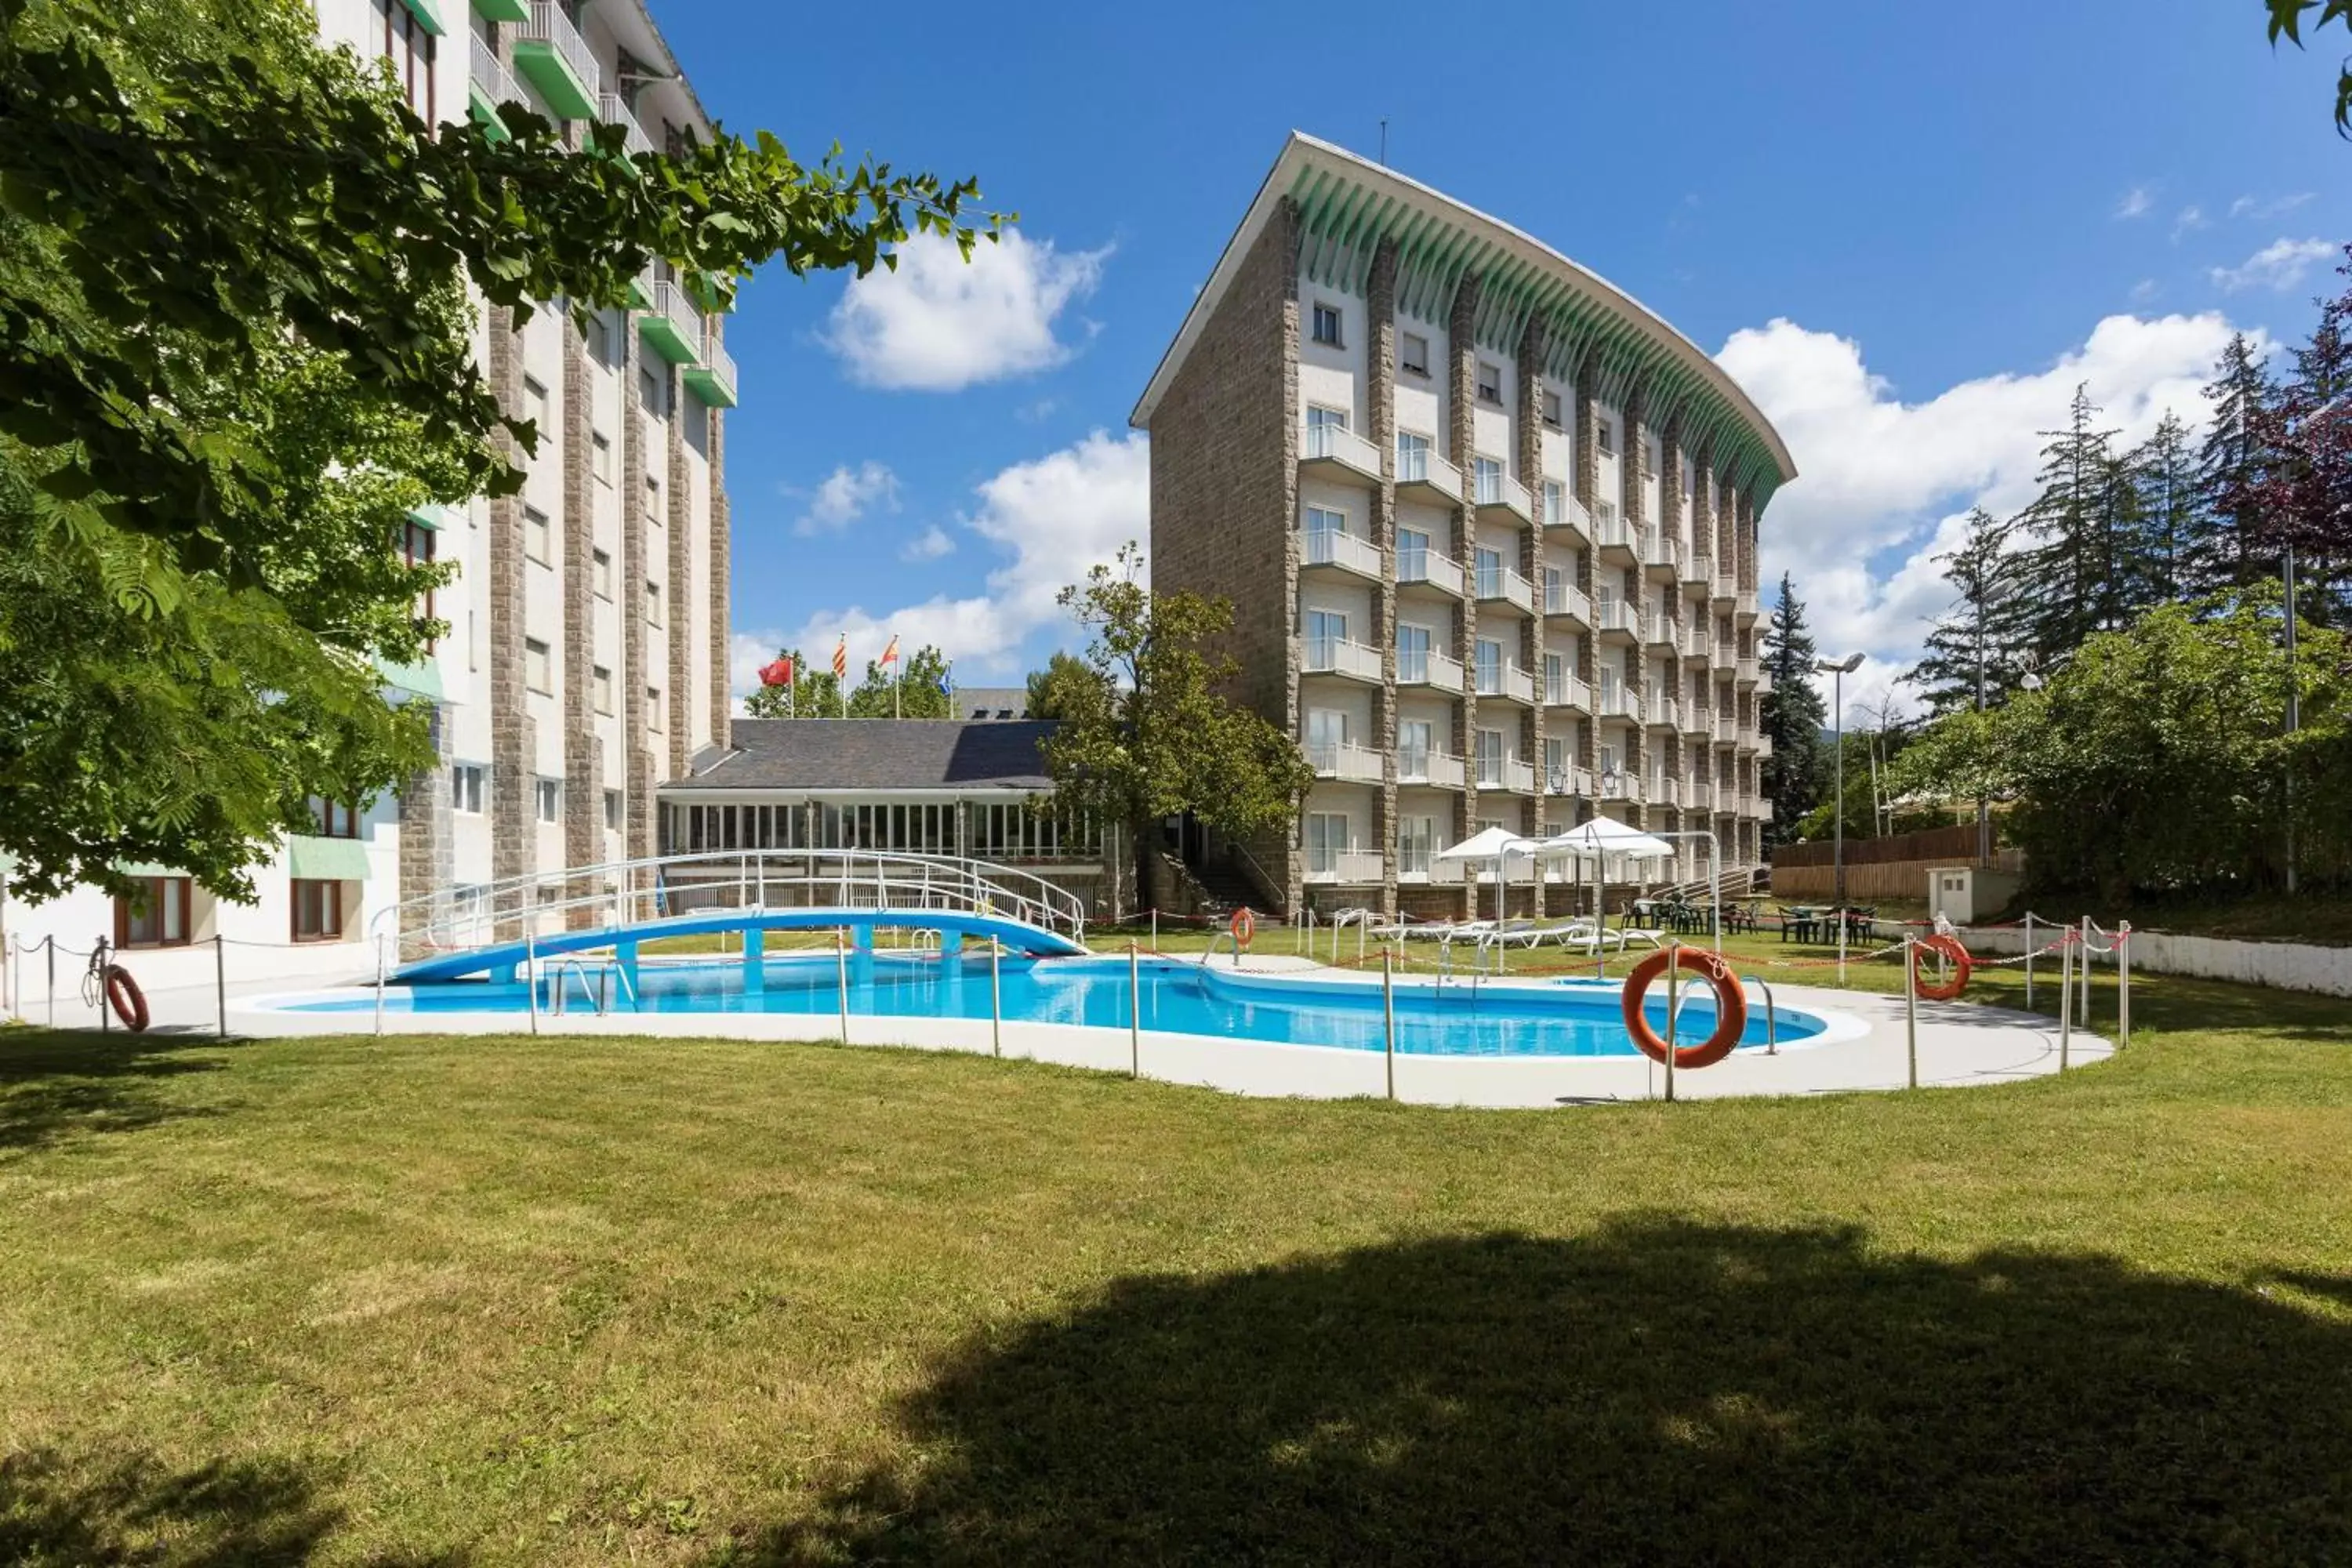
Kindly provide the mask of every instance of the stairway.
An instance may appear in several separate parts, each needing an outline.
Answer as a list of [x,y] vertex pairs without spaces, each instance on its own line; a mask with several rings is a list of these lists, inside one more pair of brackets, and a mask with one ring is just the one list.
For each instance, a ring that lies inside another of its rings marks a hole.
[[1213,862],[1184,866],[1185,873],[1198,888],[1202,900],[1202,911],[1223,920],[1242,907],[1249,907],[1261,913],[1275,912],[1265,910],[1267,900],[1246,875],[1227,862]]

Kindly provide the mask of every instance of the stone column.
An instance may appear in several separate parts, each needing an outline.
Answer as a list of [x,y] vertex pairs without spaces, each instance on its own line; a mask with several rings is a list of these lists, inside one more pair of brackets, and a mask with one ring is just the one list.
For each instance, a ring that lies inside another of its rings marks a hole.
[[[426,704],[428,732],[434,749],[434,764],[411,775],[398,794],[398,898],[403,902],[446,893],[454,882],[454,837],[450,829],[450,773],[446,746],[446,709],[438,704]],[[422,955],[422,944],[403,944],[403,960]],[[434,917],[444,912],[438,900],[427,911]]]
[[662,602],[669,671],[665,692],[666,725],[668,732],[667,777],[684,778],[691,752],[692,690],[690,622],[692,547],[694,541],[694,512],[691,478],[680,415],[682,379],[674,366],[664,369],[668,390],[665,401],[668,410],[667,553]]
[[[1300,565],[1298,467],[1304,414],[1300,401],[1298,367],[1301,328],[1298,292],[1298,265],[1303,234],[1297,202],[1285,197],[1275,216],[1275,255],[1277,258],[1276,342],[1279,370],[1278,447],[1280,511],[1275,518],[1249,521],[1253,526],[1274,526],[1280,541],[1282,624],[1278,654],[1284,672],[1280,691],[1285,710],[1278,716],[1286,734],[1301,736],[1299,571]],[[1304,819],[1296,817],[1281,840],[1276,863],[1265,869],[1284,886],[1286,911],[1295,919],[1306,905]]]
[[[535,731],[529,706],[525,649],[526,579],[530,568],[524,539],[524,505],[520,496],[497,497],[490,503],[487,556],[490,589],[489,626],[485,653],[490,673],[491,772],[488,807],[493,879],[503,881],[535,869]],[[488,332],[488,380],[502,409],[511,416],[520,412],[523,346],[509,310],[492,307]],[[520,917],[531,907],[520,896],[511,896],[500,900],[499,931],[508,941],[521,936]],[[506,462],[521,465],[520,445],[501,430],[494,441]]]
[[[1648,607],[1643,567],[1638,561],[1625,574],[1626,601],[1636,628],[1634,651],[1627,665],[1627,691],[1635,700],[1638,714],[1629,729],[1626,770],[1646,788],[1648,747],[1646,712],[1639,710],[1646,701],[1648,658],[1643,628]],[[1619,468],[1620,509],[1630,534],[1637,542],[1644,522],[1643,478],[1646,460],[1646,431],[1642,422],[1643,401],[1640,387],[1631,386],[1623,403],[1623,431]],[[1628,816],[1635,826],[1648,826],[1646,802],[1631,806]]]
[[[1515,459],[1520,482],[1528,488],[1532,522],[1520,532],[1519,570],[1534,588],[1536,613],[1523,624],[1520,641],[1521,665],[1539,684],[1543,678],[1545,645],[1542,595],[1542,536],[1546,522],[1541,458],[1547,338],[1540,321],[1531,316],[1522,331],[1516,352]],[[1537,789],[1522,812],[1522,832],[1530,837],[1542,837],[1548,780],[1543,767],[1547,692],[1539,689],[1537,701],[1524,715],[1521,726],[1521,755],[1533,771]],[[1539,918],[1544,912],[1544,886],[1538,875],[1531,890],[1531,913]]]
[[[649,468],[645,424],[654,412],[644,405],[641,374],[647,363],[632,318],[623,333],[622,490],[619,519],[621,558],[615,592],[623,645],[617,679],[622,684],[619,697],[625,781],[625,856],[640,860],[660,853],[655,786],[657,764],[649,736],[647,692],[658,672],[649,656],[644,591],[650,569],[647,484]],[[640,875],[632,882],[646,885]]]
[[[562,584],[563,680],[562,691],[565,783],[563,821],[566,867],[594,866],[604,860],[601,743],[597,733],[593,671],[595,660],[593,561],[594,546],[593,374],[584,337],[568,319],[563,325],[563,410],[561,449],[563,483]],[[585,899],[596,890],[593,879],[575,878],[567,881],[566,898]],[[596,924],[597,910],[582,904],[567,911],[568,926]]]
[[[1670,418],[1662,432],[1660,463],[1661,494],[1659,528],[1661,538],[1677,542],[1687,555],[1689,545],[1683,514],[1684,494],[1679,417]],[[1687,789],[1687,772],[1681,730],[1670,730],[1661,745],[1663,773]],[[1659,597],[1672,634],[1678,637],[1685,623],[1682,574],[1678,571]],[[1688,701],[1678,645],[1663,664],[1664,690],[1679,704]],[[1678,808],[1655,824],[1668,831],[1686,826]]]
[[[730,666],[731,563],[731,506],[725,484],[724,441],[725,411],[714,405],[708,410],[709,585],[707,643],[710,681],[708,699],[712,743],[722,746],[729,742],[731,703]],[[713,311],[706,318],[712,341],[723,342],[723,315]]]
[[[1592,510],[1600,500],[1597,399],[1590,392],[1596,376],[1595,363],[1589,354],[1577,368],[1574,390],[1572,483],[1577,496]],[[1580,639],[1578,673],[1597,702],[1598,627]],[[1590,603],[1594,600],[1599,584],[1597,550],[1590,541],[1579,558],[1578,586]],[[1591,774],[1597,769],[1598,711],[1581,728],[1577,763]],[[1588,805],[1597,799],[1598,781],[1595,777],[1595,796],[1588,799]]]
[[1382,779],[1376,795],[1375,832],[1379,837],[1383,866],[1380,901],[1383,914],[1393,919],[1399,898],[1396,617],[1397,592],[1394,405],[1396,356],[1395,296],[1398,254],[1395,239],[1384,236],[1377,245],[1367,287],[1367,365],[1370,437],[1381,454],[1382,479],[1372,493],[1370,540],[1381,557],[1381,584],[1375,598],[1374,628],[1381,653],[1382,682],[1375,700],[1374,742],[1381,757]]
[[[1475,273],[1465,275],[1458,285],[1448,315],[1448,455],[1459,472],[1465,491],[1454,512],[1455,549],[1467,574],[1475,562],[1475,482],[1476,372],[1475,320],[1483,279]],[[1457,611],[1455,656],[1465,669],[1465,690],[1459,711],[1457,743],[1465,760],[1465,789],[1458,802],[1456,841],[1468,836],[1479,816],[1475,751],[1477,716],[1475,675],[1478,619],[1474,590]],[[1471,916],[1476,913],[1476,883],[1465,881],[1465,909]]]

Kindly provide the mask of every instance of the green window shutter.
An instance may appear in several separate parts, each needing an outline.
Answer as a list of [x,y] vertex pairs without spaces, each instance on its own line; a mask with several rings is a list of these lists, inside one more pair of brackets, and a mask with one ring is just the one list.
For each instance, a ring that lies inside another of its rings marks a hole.
[[440,16],[434,0],[403,0],[407,8],[425,30],[436,37],[446,36],[446,29]]
[[364,880],[370,874],[369,858],[364,845],[358,839],[293,836],[288,841],[289,873],[293,879],[307,880]]

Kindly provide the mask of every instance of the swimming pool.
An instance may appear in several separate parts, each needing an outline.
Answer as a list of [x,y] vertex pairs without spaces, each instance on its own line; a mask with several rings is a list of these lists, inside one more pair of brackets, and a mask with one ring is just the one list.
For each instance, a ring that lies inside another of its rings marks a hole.
[[[1375,983],[1210,971],[1193,962],[1155,958],[1139,965],[1140,1026],[1146,1031],[1379,1052],[1386,1043],[1381,995]],[[1399,982],[1394,994],[1399,1053],[1456,1057],[1630,1057],[1638,1054],[1624,1032],[1616,983],[1487,984]],[[635,1010],[644,1014],[763,1014],[835,1016],[842,1005],[841,974],[832,955],[770,958],[751,986],[742,961],[643,965]],[[988,958],[856,952],[847,963],[847,1005],[853,1016],[986,1020],[992,1016]],[[1126,958],[1003,959],[999,979],[1004,1021],[1128,1029],[1131,1020],[1129,973]],[[530,995],[520,982],[457,981],[389,989],[383,1000],[387,1014],[526,1014]],[[1712,994],[1702,985],[1689,985],[1678,1014],[1677,1040],[1689,1045],[1711,1036],[1716,1023]],[[539,980],[539,1005],[551,1011],[555,984],[565,985],[571,1012],[593,1012],[592,989],[576,972]],[[369,1012],[376,1005],[373,989],[288,1003],[288,1012]],[[1821,1034],[1826,1021],[1810,1013],[1780,1006],[1771,1020],[1781,1046]],[[1765,1047],[1769,1033],[1760,999],[1752,998],[1741,1048]],[[1654,985],[1646,1010],[1654,1029],[1665,1035],[1664,987]]]

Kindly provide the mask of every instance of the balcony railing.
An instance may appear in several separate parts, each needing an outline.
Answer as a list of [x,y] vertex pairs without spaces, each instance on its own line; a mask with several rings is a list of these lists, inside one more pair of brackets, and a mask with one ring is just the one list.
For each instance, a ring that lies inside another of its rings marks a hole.
[[1482,602],[1507,603],[1524,613],[1533,614],[1535,600],[1533,585],[1523,574],[1510,568],[1493,565],[1481,565],[1474,573],[1475,596]]
[[529,19],[515,25],[514,53],[517,71],[528,78],[558,118],[579,120],[593,117],[602,92],[601,72],[587,44],[562,5],[551,0],[533,0]]
[[1770,671],[1759,666],[1755,678],[1757,690],[1759,696],[1773,691],[1775,684],[1773,677]]
[[1699,626],[1686,626],[1680,635],[1678,648],[1681,656],[1685,658],[1701,661],[1707,661],[1711,656],[1711,641],[1706,629]]
[[1416,485],[1440,491],[1447,502],[1458,502],[1462,495],[1462,476],[1458,468],[1433,450],[1425,448],[1409,451],[1400,447],[1397,456],[1396,483],[1400,486]]
[[1693,553],[1688,559],[1684,574],[1687,581],[1700,587],[1706,587],[1713,576],[1713,564],[1711,556],[1705,553]]
[[1713,735],[1714,722],[1710,710],[1695,702],[1685,701],[1682,711],[1682,732],[1703,741],[1709,739]]
[[1753,749],[1759,757],[1772,755],[1774,749],[1772,739],[1769,735],[1759,731],[1754,734],[1752,740]]
[[1534,681],[1529,674],[1509,665],[1480,668],[1476,673],[1476,695],[1513,701],[1532,706],[1535,700]]
[[1712,663],[1725,669],[1730,669],[1735,664],[1738,657],[1736,641],[1726,638],[1718,638],[1716,642]]
[[1645,723],[1653,728],[1676,729],[1680,728],[1679,705],[1675,699],[1654,693],[1648,696],[1645,704]]
[[1433,650],[1409,650],[1400,648],[1398,655],[1398,684],[1403,685],[1427,686],[1439,690],[1457,694],[1463,690],[1464,667],[1459,661]]
[[1649,646],[1673,649],[1677,644],[1677,625],[1661,613],[1652,612],[1643,618],[1643,640]]
[[658,279],[653,283],[651,303],[640,318],[640,332],[649,346],[671,363],[696,363],[708,338],[702,317],[682,287],[672,279]]
[[1437,552],[1423,548],[1400,551],[1397,559],[1397,579],[1400,586],[1425,586],[1458,598],[1464,593],[1465,582],[1463,569],[1458,563]]
[[1440,752],[1425,751],[1400,751],[1399,755],[1398,781],[1401,785],[1422,785],[1459,789],[1464,785],[1466,775],[1465,765],[1462,758]]
[[1718,710],[1714,719],[1713,738],[1719,742],[1737,743],[1740,737],[1738,721],[1735,713],[1727,710]]
[[1544,793],[1551,795],[1584,797],[1592,795],[1592,778],[1591,773],[1582,767],[1570,765],[1548,770],[1544,781]]
[[1601,598],[1594,603],[1591,625],[1596,632],[1612,632],[1631,634],[1635,631],[1634,617],[1631,606],[1622,601],[1612,598]]
[[1739,593],[1736,574],[1727,566],[1718,565],[1713,580],[1713,598],[1719,604],[1736,603]]
[[735,363],[707,323],[698,361],[686,368],[684,378],[689,388],[708,405],[733,408],[737,402],[737,377]]
[[1345,639],[1311,637],[1300,639],[1300,668],[1303,673],[1312,675],[1337,675],[1376,682],[1382,678],[1382,659],[1379,648]]
[[1701,810],[1713,810],[1715,802],[1715,787],[1711,782],[1703,780],[1693,780],[1687,787],[1687,803],[1692,808]]
[[1352,431],[1328,423],[1307,426],[1302,434],[1301,460],[1333,462],[1377,481],[1382,475],[1379,451],[1371,442]]
[[1483,790],[1496,790],[1510,793],[1535,794],[1535,771],[1531,764],[1507,758],[1481,758],[1476,764],[1477,787]]
[[1564,582],[1546,584],[1543,612],[1548,616],[1567,617],[1589,626],[1591,621],[1592,605],[1589,597],[1579,588]]
[[1612,508],[1607,508],[1596,515],[1591,531],[1591,538],[1597,548],[1632,552],[1633,548],[1633,531]]
[[1743,586],[1737,590],[1735,600],[1735,615],[1751,622],[1759,617],[1759,612],[1758,595],[1756,588]]
[[475,119],[498,137],[505,134],[503,123],[496,118],[495,107],[505,102],[527,102],[522,89],[493,45],[478,34],[469,33],[469,100]]
[[625,152],[631,156],[653,153],[656,150],[652,142],[618,94],[606,92],[600,96],[598,119],[607,125],[621,125],[625,131]]
[[1530,495],[1525,485],[1503,473],[1489,468],[1476,476],[1475,503],[1481,508],[1498,508],[1515,514],[1521,521],[1532,521],[1533,509]]
[[1591,711],[1591,691],[1586,682],[1575,676],[1563,676],[1556,683],[1548,678],[1543,683],[1541,700],[1546,706],[1585,711]]
[[1682,781],[1670,778],[1657,778],[1651,781],[1649,786],[1649,798],[1654,803],[1669,806],[1679,806],[1682,803]]
[[1760,667],[1759,659],[1753,657],[1744,657],[1737,659],[1735,665],[1735,678],[1740,684],[1756,685],[1760,679]]
[[1653,527],[1640,530],[1638,538],[1641,558],[1645,568],[1652,571],[1673,574],[1680,571],[1685,550],[1682,541]]
[[1605,800],[1638,802],[1645,798],[1639,776],[1622,773],[1604,773],[1599,780],[1599,798]]
[[1383,879],[1384,858],[1380,852],[1351,849],[1332,851],[1310,847],[1307,854],[1307,863],[1304,879],[1308,882],[1354,884],[1381,882]]
[[1311,529],[1302,531],[1301,565],[1308,567],[1334,567],[1378,581],[1381,573],[1381,552],[1369,542],[1337,529]]
[[1602,686],[1595,708],[1596,715],[1604,718],[1635,719],[1640,717],[1640,708],[1638,700],[1633,692],[1622,687]]
[[1553,515],[1551,509],[1547,507],[1545,524],[1547,528],[1561,528],[1573,531],[1588,542],[1592,538],[1592,519],[1591,511],[1580,499],[1572,494],[1564,494],[1559,515]]
[[1382,779],[1383,770],[1381,754],[1351,742],[1310,744],[1305,749],[1317,777],[1346,781],[1378,783]]

